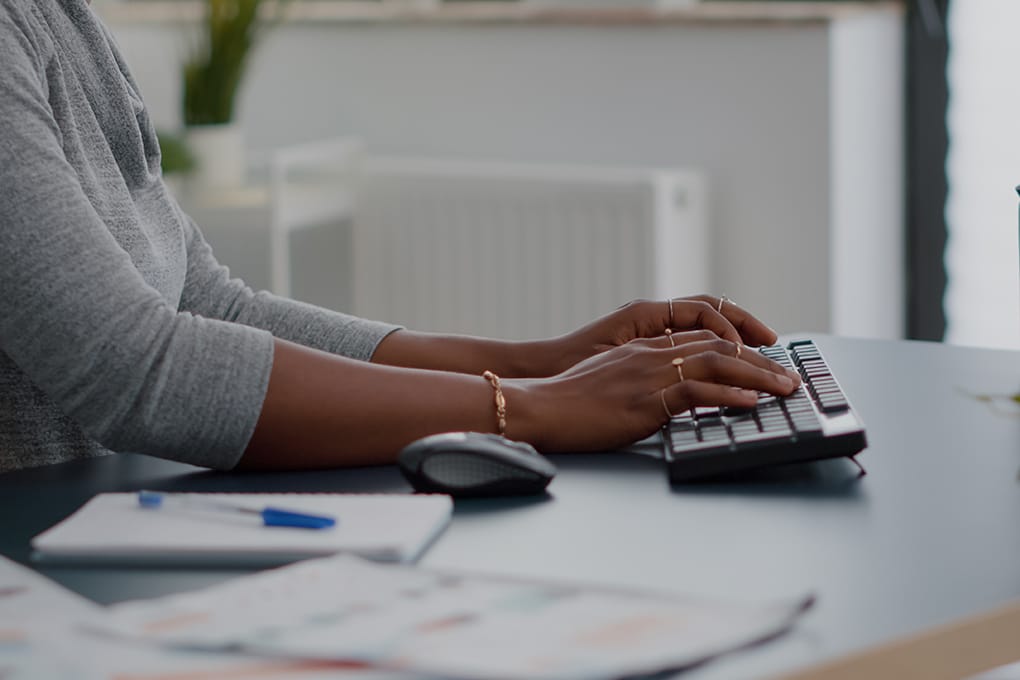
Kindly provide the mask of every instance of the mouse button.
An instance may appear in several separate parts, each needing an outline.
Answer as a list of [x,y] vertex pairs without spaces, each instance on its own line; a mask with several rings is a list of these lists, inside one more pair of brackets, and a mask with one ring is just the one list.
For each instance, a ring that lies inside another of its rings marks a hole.
[[425,449],[434,449],[449,446],[465,446],[470,445],[470,433],[464,432],[453,431],[434,434],[423,437],[410,444],[409,447]]
[[421,465],[420,473],[433,481],[454,488],[468,488],[508,480],[534,480],[537,475],[533,472],[495,460],[479,458],[477,455],[455,452],[430,455]]
[[414,471],[418,469],[425,455],[427,448],[423,446],[418,446],[412,445],[400,451],[397,461],[399,466],[403,469],[410,471]]
[[504,443],[509,446],[523,453],[533,456],[540,456],[539,452],[530,444],[526,442],[513,440],[505,440]]
[[538,473],[550,478],[557,474],[558,468],[549,460],[536,451],[534,460],[529,463]]

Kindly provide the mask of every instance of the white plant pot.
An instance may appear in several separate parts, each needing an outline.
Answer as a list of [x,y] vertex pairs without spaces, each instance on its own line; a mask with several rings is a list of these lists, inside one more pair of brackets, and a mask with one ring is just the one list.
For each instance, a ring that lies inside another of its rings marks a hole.
[[195,160],[195,167],[191,175],[189,183],[199,190],[214,188],[238,188],[244,184],[245,176],[245,148],[243,136],[240,126],[236,123],[212,125],[188,126],[185,132],[186,142]]

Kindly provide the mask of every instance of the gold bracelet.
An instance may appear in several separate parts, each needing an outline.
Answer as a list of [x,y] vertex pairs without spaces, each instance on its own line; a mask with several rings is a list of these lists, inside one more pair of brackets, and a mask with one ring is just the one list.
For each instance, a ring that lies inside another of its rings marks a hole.
[[506,400],[502,391],[500,379],[497,375],[487,369],[481,376],[491,383],[494,391],[494,399],[498,424],[498,431],[500,435],[505,435],[506,427]]

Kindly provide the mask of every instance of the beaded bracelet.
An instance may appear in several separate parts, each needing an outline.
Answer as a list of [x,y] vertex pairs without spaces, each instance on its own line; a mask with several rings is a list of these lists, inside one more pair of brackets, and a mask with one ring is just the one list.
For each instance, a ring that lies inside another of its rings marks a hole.
[[505,435],[506,427],[506,400],[502,391],[500,378],[491,371],[487,370],[481,376],[491,383],[494,391],[494,399],[498,424],[498,431],[500,435]]

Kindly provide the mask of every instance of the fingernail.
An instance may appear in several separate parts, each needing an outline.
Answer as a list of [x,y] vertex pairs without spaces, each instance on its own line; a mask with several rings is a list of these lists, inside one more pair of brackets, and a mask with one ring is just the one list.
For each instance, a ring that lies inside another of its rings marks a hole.
[[788,389],[791,389],[796,385],[791,377],[787,376],[780,375],[778,377],[780,382],[782,386]]
[[742,388],[738,390],[741,395],[747,397],[754,397],[757,401],[757,392],[753,390],[743,389]]

